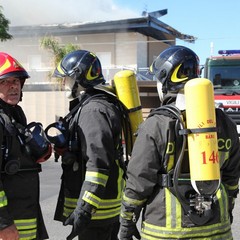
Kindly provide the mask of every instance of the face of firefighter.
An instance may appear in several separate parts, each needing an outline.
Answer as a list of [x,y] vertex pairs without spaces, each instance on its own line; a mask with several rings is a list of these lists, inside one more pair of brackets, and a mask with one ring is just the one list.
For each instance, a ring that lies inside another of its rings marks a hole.
[[79,84],[75,84],[75,81],[69,77],[65,77],[63,81],[63,85],[65,90],[66,97],[71,100],[72,99],[73,99],[79,96],[81,92],[82,91],[86,90],[81,86]]
[[21,82],[19,78],[13,77],[9,77],[0,80],[0,99],[1,99],[5,102],[11,105],[16,105],[20,101],[21,95]]

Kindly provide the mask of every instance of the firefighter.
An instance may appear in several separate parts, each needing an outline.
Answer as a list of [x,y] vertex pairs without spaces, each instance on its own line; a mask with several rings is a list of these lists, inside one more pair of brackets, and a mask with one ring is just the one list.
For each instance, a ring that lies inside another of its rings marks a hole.
[[122,142],[122,134],[123,128],[121,107],[115,95],[105,90],[104,85],[105,81],[102,73],[101,64],[97,56],[92,52],[85,50],[76,50],[66,55],[60,62],[54,73],[54,77],[62,77],[67,95],[71,99],[70,104],[70,111],[64,118],[60,118],[55,127],[62,133],[55,136],[50,137],[50,141],[54,144],[55,151],[61,156],[63,173],[61,178],[62,182],[57,206],[54,219],[62,222],[66,225],[72,225],[72,230],[70,234],[67,238],[69,240],[78,236],[78,239],[104,240],[117,239],[122,192],[125,181],[123,177],[124,173],[124,168]]
[[[119,234],[121,240],[130,240],[134,236],[140,239],[140,234],[136,225],[141,212],[141,239],[196,239],[221,240],[232,239],[231,224],[233,220],[232,212],[238,192],[238,185],[240,169],[239,155],[240,157],[239,141],[236,126],[221,109],[216,109],[216,129],[212,128],[211,131],[217,131],[218,151],[218,159],[215,155],[215,161],[220,163],[221,178],[219,187],[214,191],[210,192],[212,181],[206,181],[201,190],[207,194],[199,194],[191,184],[188,154],[188,145],[184,140],[184,134],[189,133],[185,129],[185,94],[183,90],[186,84],[198,77],[199,60],[197,55],[190,49],[182,46],[173,46],[163,50],[150,67],[150,72],[154,74],[161,88],[160,98],[163,97],[162,106],[152,111],[149,116],[140,126],[127,171],[127,179],[122,201]],[[200,171],[196,167],[193,171]],[[208,159],[214,161],[213,157]]]
[[[22,109],[18,104],[22,97],[22,88],[29,75],[19,62],[7,53],[0,52],[0,143],[1,147],[0,158],[0,166],[1,170],[0,177],[0,239],[6,240],[29,239],[35,239],[39,240],[48,239],[48,235],[44,223],[39,202],[39,173],[41,170],[40,162],[49,158],[51,154],[51,145],[46,139],[42,141],[41,135],[33,136],[31,129],[37,127],[37,131],[41,129],[41,124],[32,123],[30,128],[27,124],[26,117]],[[33,149],[30,143],[38,144],[35,138],[41,138],[40,145],[44,148],[38,147]]]

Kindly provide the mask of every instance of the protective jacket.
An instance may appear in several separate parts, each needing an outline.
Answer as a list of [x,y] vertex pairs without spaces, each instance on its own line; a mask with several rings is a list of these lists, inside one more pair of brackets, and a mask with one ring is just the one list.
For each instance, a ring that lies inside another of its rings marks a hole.
[[[14,223],[19,231],[20,239],[36,239],[40,240],[44,239],[48,239],[48,237],[43,220],[39,202],[39,173],[41,170],[40,164],[37,164],[33,158],[29,155],[28,155],[17,134],[18,131],[12,122],[14,121],[26,127],[26,118],[20,106],[11,106],[0,100],[0,142],[1,146],[0,159],[0,169],[1,167],[0,180],[0,229],[6,228]],[[13,174],[11,170],[16,170],[14,166],[15,163],[21,167]]]
[[[170,116],[160,114],[155,114],[148,118],[140,127],[136,141],[134,146],[131,160],[129,162],[127,174],[128,178],[125,191],[123,198],[123,205],[121,217],[132,221],[136,214],[136,209],[143,208],[141,236],[141,239],[213,239],[232,239],[230,220],[229,216],[233,208],[233,200],[237,197],[240,168],[240,163],[239,159],[240,153],[238,136],[235,125],[221,110],[217,109],[216,114],[218,134],[218,142],[219,156],[221,168],[221,186],[216,194],[212,208],[213,212],[209,221],[201,225],[197,224],[191,220],[188,213],[183,209],[181,203],[172,189],[173,183],[171,174],[174,170],[178,153],[179,143],[175,133],[176,120]],[[194,191],[187,178],[181,189],[181,194],[188,198]],[[189,170],[187,154],[185,154],[183,167],[181,170],[183,174],[189,174]],[[175,96],[166,96],[162,105],[173,104],[175,100]],[[187,145],[185,151],[187,153]]]
[[[80,98],[72,101],[70,105],[70,111],[76,107],[79,109],[69,118],[68,147],[68,151],[63,154],[62,159],[62,166],[63,170],[62,179],[62,184],[55,215],[55,219],[64,222],[68,216],[72,213],[78,203],[83,210],[91,214],[91,221],[90,226],[99,226],[116,222],[119,218],[121,202],[122,192],[125,182],[123,178],[124,172],[122,167],[123,156],[121,132],[122,134],[121,112],[116,103],[109,98],[107,94],[102,91],[94,89],[88,89]],[[69,158],[74,159],[69,162]]]

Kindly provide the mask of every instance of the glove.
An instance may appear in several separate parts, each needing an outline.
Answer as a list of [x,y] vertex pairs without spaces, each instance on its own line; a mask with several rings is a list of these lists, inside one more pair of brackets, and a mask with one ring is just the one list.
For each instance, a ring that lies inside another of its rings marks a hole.
[[119,240],[133,240],[133,236],[134,236],[138,239],[142,239],[141,238],[140,234],[136,226],[136,223],[129,220],[127,220],[121,219],[121,223],[119,233]]
[[65,151],[62,156],[62,163],[65,165],[71,165],[75,162],[77,161],[76,153],[75,155],[73,152]]
[[67,218],[64,224],[64,226],[69,225],[73,225],[72,230],[70,234],[67,238],[67,240],[71,240],[73,239],[81,233],[86,227],[90,222],[91,220],[91,214],[81,209],[75,209],[73,213]]
[[142,205],[140,205],[136,206],[131,204],[124,200],[127,199],[127,198],[124,193],[123,198],[122,204],[121,206],[120,223],[120,227],[119,234],[120,240],[130,240],[134,239],[131,237],[135,236],[137,239],[141,239],[140,234],[136,226],[137,222],[139,218],[142,207]]

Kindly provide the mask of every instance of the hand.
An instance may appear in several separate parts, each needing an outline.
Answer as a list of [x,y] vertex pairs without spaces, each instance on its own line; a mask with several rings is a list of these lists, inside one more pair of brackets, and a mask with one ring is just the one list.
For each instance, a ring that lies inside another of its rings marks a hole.
[[138,239],[142,239],[141,238],[140,234],[136,226],[137,225],[132,222],[133,221],[129,221],[128,220],[129,224],[124,223],[124,225],[121,224],[120,226],[119,235],[119,240],[133,240],[133,236],[134,236]]
[[73,225],[73,226],[72,230],[70,234],[67,238],[67,240],[71,240],[73,239],[81,233],[86,227],[90,222],[91,220],[91,214],[83,210],[79,210],[75,209],[73,213],[68,217],[64,224],[64,226],[69,225]]
[[3,240],[19,240],[19,234],[17,229],[15,225],[11,225],[11,226],[5,228],[1,230],[0,231],[0,240],[2,239]]

